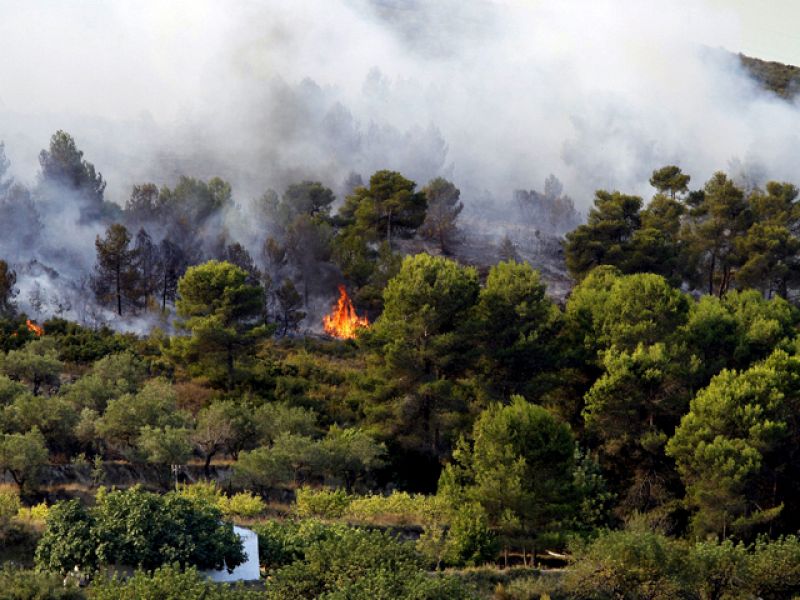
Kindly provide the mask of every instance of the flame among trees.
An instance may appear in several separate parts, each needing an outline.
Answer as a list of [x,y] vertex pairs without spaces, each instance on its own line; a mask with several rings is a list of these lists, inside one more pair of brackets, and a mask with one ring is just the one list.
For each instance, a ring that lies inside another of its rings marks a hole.
[[343,285],[339,285],[340,296],[336,304],[333,308],[332,313],[323,317],[323,325],[325,332],[335,337],[343,339],[355,338],[358,328],[369,326],[369,321],[367,317],[359,317],[356,312],[355,308]]

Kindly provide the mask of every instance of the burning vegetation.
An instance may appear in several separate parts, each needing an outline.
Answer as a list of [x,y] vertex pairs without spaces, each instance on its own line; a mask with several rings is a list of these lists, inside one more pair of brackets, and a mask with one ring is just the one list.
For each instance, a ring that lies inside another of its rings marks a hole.
[[28,330],[35,334],[38,338],[39,337],[43,336],[45,332],[43,327],[36,324],[27,318],[26,323]]
[[334,337],[342,339],[350,339],[355,338],[358,328],[369,326],[369,321],[367,317],[359,317],[351,300],[347,293],[344,285],[339,285],[339,289],[340,295],[330,314],[323,317],[323,325],[325,332]]

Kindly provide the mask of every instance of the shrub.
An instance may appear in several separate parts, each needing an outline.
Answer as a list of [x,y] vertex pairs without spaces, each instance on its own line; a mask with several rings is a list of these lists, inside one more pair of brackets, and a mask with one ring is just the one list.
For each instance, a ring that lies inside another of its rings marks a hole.
[[326,594],[345,593],[345,596],[331,594],[331,598],[366,598],[370,590],[374,594],[368,597],[409,598],[408,587],[423,570],[425,561],[411,543],[400,541],[385,532],[349,529],[341,535],[316,542],[308,547],[303,561],[298,561],[277,571],[270,580],[267,591],[270,598],[325,598]]
[[18,511],[16,518],[21,521],[23,521],[30,525],[40,526],[45,524],[49,513],[49,506],[43,502],[29,507],[21,507]]
[[325,519],[334,519],[342,517],[349,507],[351,500],[346,491],[340,489],[336,490],[323,489],[317,490],[307,487],[301,487],[296,492],[296,500],[295,511],[298,516],[303,517],[315,517]]
[[159,496],[134,487],[127,491],[97,492],[97,506],[88,511],[77,500],[57,503],[50,509],[44,534],[36,551],[36,562],[39,567],[64,573],[77,566],[83,570],[91,570],[101,565],[116,564],[152,569],[173,561],[184,566],[193,565],[204,569],[228,567],[233,568],[245,560],[241,540],[233,531],[232,527],[221,522],[221,514],[215,505],[190,500],[176,493]]
[[20,509],[20,504],[19,495],[15,492],[0,490],[0,539],[3,539],[11,524],[12,519],[16,517]]
[[445,501],[440,497],[394,491],[387,496],[379,495],[370,495],[352,499],[346,513],[347,518],[355,522],[381,524],[390,524],[400,526],[423,523],[430,519],[432,515],[441,516],[446,510]]
[[280,521],[272,520],[253,526],[253,530],[257,533],[259,541],[259,560],[269,569],[275,569],[305,558],[305,554],[309,547],[324,540],[337,539],[346,534],[348,527],[338,524],[327,524],[311,519],[300,521]]
[[247,591],[241,586],[219,585],[211,582],[192,568],[181,570],[178,564],[164,566],[152,572],[137,571],[133,576],[123,581],[113,578],[98,580],[93,583],[90,589],[91,600],[194,600],[200,598],[207,600],[255,600],[263,595],[253,591]]
[[754,593],[765,600],[776,600],[800,595],[800,539],[796,536],[788,536],[772,541],[762,538],[757,541],[749,561],[749,567],[748,577],[750,581],[750,586]]
[[61,577],[55,574],[17,568],[5,564],[0,569],[0,593],[4,600],[85,600],[85,596],[82,590],[75,586],[65,586]]
[[254,517],[262,514],[266,511],[266,506],[262,498],[249,492],[242,492],[229,497],[222,496],[218,500],[217,505],[221,511],[225,516],[234,516],[248,518]]

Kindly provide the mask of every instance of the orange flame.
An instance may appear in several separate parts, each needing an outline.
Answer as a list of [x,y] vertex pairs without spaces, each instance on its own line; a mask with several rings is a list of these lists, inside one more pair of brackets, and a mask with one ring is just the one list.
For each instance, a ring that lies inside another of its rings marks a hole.
[[332,307],[332,313],[323,317],[323,325],[325,332],[335,337],[342,339],[351,339],[355,337],[358,328],[370,326],[367,316],[359,317],[357,314],[353,304],[346,291],[344,285],[339,285],[340,296],[335,306]]
[[34,323],[28,319],[26,323],[28,330],[34,333],[37,337],[41,337],[45,333],[44,328]]

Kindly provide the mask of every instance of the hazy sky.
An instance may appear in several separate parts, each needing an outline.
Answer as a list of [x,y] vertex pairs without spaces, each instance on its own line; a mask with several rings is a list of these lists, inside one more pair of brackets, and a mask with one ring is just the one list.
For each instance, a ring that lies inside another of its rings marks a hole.
[[737,20],[740,31],[740,47],[730,49],[763,59],[784,62],[800,66],[800,36],[796,27],[800,21],[800,2],[796,0],[708,0],[712,6],[731,15]]

